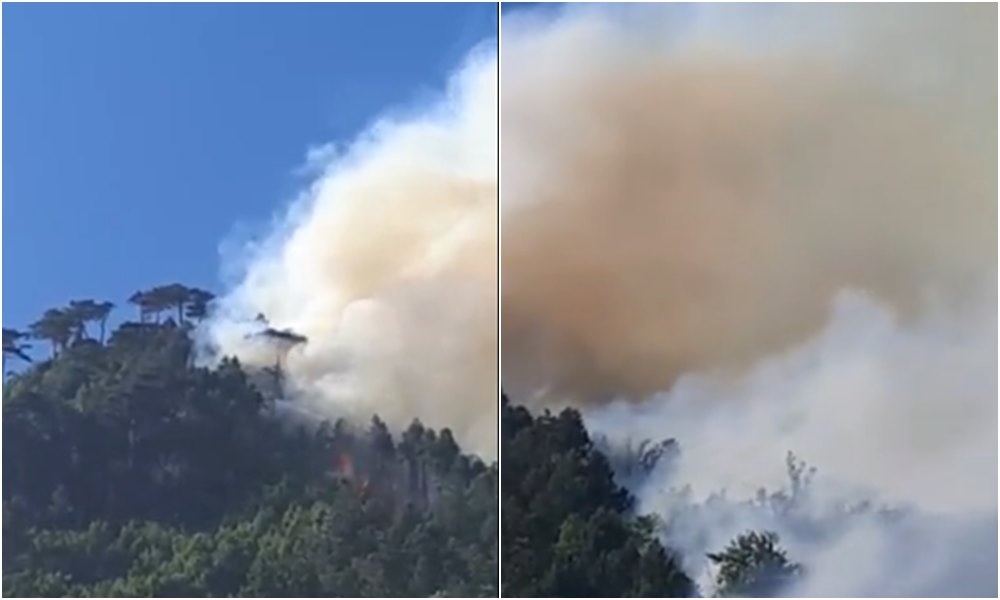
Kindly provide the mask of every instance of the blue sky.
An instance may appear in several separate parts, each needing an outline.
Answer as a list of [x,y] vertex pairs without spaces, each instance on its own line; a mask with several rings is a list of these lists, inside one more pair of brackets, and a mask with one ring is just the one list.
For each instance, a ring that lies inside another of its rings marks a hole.
[[496,4],[419,5],[225,4],[127,5],[3,4],[3,109],[3,325],[24,328],[45,310],[76,298],[108,299],[119,305],[118,318],[132,316],[125,299],[136,289],[176,281],[220,292],[219,244],[239,228],[261,229],[304,183],[295,173],[310,146],[350,138],[382,111],[440,88],[449,72],[477,42],[496,36]]

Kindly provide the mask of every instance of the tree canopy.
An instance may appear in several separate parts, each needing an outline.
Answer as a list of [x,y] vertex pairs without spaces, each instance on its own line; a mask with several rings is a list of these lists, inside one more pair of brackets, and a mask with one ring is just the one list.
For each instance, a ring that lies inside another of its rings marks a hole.
[[[235,359],[224,359],[212,368],[194,367],[191,323],[211,314],[211,293],[174,284],[133,294],[140,315],[104,335],[112,303],[80,299],[47,311],[26,332],[4,327],[4,359],[20,360],[28,366],[5,380],[3,391],[3,593],[9,596],[492,596],[604,596],[685,597],[700,593],[656,519],[635,513],[632,495],[623,486],[680,452],[674,440],[612,448],[605,440],[592,438],[577,410],[534,414],[501,398],[502,498],[499,467],[463,453],[448,428],[436,431],[416,422],[395,435],[376,414],[369,423],[304,421],[280,411],[273,393]],[[718,567],[714,593],[722,596],[777,594],[802,573],[768,532],[748,532],[709,559]],[[264,338],[279,345],[309,343],[295,332],[270,328],[261,316]],[[50,342],[52,356],[30,362],[28,337]],[[794,495],[812,473],[789,456]]]
[[[416,421],[395,436],[376,415],[367,426],[346,422],[298,422],[278,414],[273,400],[261,392],[238,361],[229,358],[212,368],[193,367],[189,320],[204,317],[210,296],[165,285],[157,294],[140,293],[132,298],[141,310],[140,321],[124,323],[106,340],[87,331],[86,323],[104,324],[111,306],[81,300],[48,312],[31,331],[52,343],[55,354],[6,379],[3,391],[3,593],[12,596],[496,596],[498,589],[498,468],[462,452],[449,430],[433,431]],[[24,333],[5,329],[4,354],[14,356]]]
[[[659,465],[668,468],[680,451],[675,439],[615,447],[604,439],[590,436],[578,411],[566,408],[556,414],[546,411],[535,416],[523,407],[512,405],[505,395],[502,399],[502,442],[501,557],[503,572],[501,587],[504,597],[689,597],[708,592],[718,596],[774,596],[786,590],[801,575],[802,567],[789,561],[775,533],[748,531],[731,542],[727,548],[706,557],[717,569],[711,589],[699,589],[685,570],[678,554],[669,547],[669,530],[657,518],[636,513],[633,498],[619,482],[636,482]],[[788,463],[795,493],[807,484],[813,472],[789,454]],[[774,500],[793,501],[783,496]]]
[[655,537],[652,520],[631,515],[632,496],[614,481],[614,474],[605,455],[594,446],[578,412],[572,409],[535,416],[522,407],[511,405],[505,396],[502,401],[502,455],[503,465],[502,532],[503,596],[549,596],[564,597],[595,596],[686,597],[695,593],[695,585],[681,567],[679,559]]
[[802,567],[789,561],[785,551],[778,546],[779,538],[775,533],[749,531],[740,535],[721,552],[708,554],[708,558],[719,568],[716,577],[716,595],[722,597],[771,597],[783,591],[800,576]]

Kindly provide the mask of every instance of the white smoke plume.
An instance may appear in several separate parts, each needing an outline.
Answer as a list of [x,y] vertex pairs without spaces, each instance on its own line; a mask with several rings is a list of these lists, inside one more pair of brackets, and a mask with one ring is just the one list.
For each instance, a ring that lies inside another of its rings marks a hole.
[[[613,441],[677,438],[682,454],[632,486],[642,509],[665,517],[668,543],[680,548],[690,567],[704,577],[704,556],[748,528],[774,528],[809,571],[797,595],[995,595],[997,591],[997,295],[997,70],[996,5],[718,5],[572,9],[552,16],[505,17],[502,44],[502,379],[511,396],[539,406],[582,405],[589,427]],[[758,488],[782,486],[788,450],[818,469],[808,498],[796,499],[796,518],[754,499]],[[843,516],[845,507],[865,500],[904,508],[900,517]]]
[[[861,295],[846,293],[836,298],[829,325],[816,337],[787,352],[765,359],[740,378],[721,378],[707,372],[681,376],[668,392],[637,405],[617,402],[589,413],[588,424],[616,440],[674,438],[680,442],[681,456],[631,486],[640,501],[639,510],[663,515],[669,522],[667,540],[684,553],[693,572],[705,574],[705,553],[721,548],[737,534],[751,528],[776,530],[794,557],[805,562],[814,576],[795,595],[822,596],[990,595],[996,587],[997,474],[996,461],[996,305],[988,302],[962,315],[931,314],[908,326],[900,325],[887,307]],[[786,478],[783,457],[791,449],[819,469],[791,514],[752,501],[760,488],[783,490]],[[896,521],[883,522],[868,513],[848,519],[841,512],[870,500],[906,510]]]
[[[431,427],[450,427],[465,449],[494,459],[497,451],[498,242],[497,159],[497,69],[495,41],[476,49],[451,79],[445,93],[432,105],[386,115],[345,148],[330,146],[310,153],[310,168],[320,175],[292,206],[267,239],[240,249],[229,261],[242,265],[242,281],[224,298],[201,334],[214,357],[231,354],[254,368],[273,367],[280,358],[286,399],[299,410],[328,418],[369,419],[375,412],[394,427],[403,427],[416,417]],[[283,349],[249,335],[264,328],[253,319],[261,312],[274,329],[289,329],[308,338],[306,343]]]

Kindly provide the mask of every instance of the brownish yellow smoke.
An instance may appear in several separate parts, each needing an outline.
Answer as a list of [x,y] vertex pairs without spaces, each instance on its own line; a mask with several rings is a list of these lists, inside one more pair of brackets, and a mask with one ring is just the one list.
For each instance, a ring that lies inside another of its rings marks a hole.
[[704,8],[709,16],[654,33],[656,23],[682,17],[653,11],[645,24],[625,26],[606,14],[587,12],[531,27],[506,22],[502,51],[502,377],[517,395],[545,388],[583,399],[615,394],[640,395],[666,389],[681,373],[738,368],[808,337],[821,329],[836,291],[847,288],[863,289],[907,314],[930,299],[957,306],[996,268],[996,7],[983,6],[820,9],[798,7],[752,19],[713,19],[726,11]]

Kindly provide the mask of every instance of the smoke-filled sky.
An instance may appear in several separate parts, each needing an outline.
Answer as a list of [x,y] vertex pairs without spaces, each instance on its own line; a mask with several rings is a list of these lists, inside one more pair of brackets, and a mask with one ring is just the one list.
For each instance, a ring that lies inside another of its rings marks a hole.
[[[501,58],[502,380],[513,397],[537,406],[581,405],[590,428],[614,441],[677,438],[682,458],[632,485],[643,509],[671,523],[667,536],[700,577],[705,555],[747,528],[766,525],[782,534],[791,552],[811,569],[801,595],[996,595],[997,375],[996,7],[992,5],[706,5],[694,7],[575,7],[552,14],[514,13],[504,18]],[[864,500],[908,509],[901,522],[849,521],[818,541],[795,523],[744,502],[760,487],[781,488],[788,450],[818,469],[805,511],[814,524],[828,522],[830,508]],[[911,552],[924,544],[937,548],[931,556]],[[702,501],[722,491],[726,500]]]
[[[741,365],[807,337],[824,321],[832,295],[844,287],[865,288],[909,315],[935,281],[957,296],[975,280],[982,262],[992,265],[995,231],[993,164],[991,91],[990,63],[963,33],[944,32],[964,43],[947,46],[933,58],[948,64],[938,69],[929,61],[901,65],[882,56],[903,53],[907,43],[916,45],[932,16],[914,15],[913,32],[897,31],[898,40],[853,26],[850,16],[797,9],[707,8],[670,32],[671,11],[663,11],[663,27],[586,13],[542,33],[514,26],[503,57],[504,305],[506,364],[533,363],[546,381],[589,393],[658,391],[688,370]],[[876,20],[900,27],[893,14],[864,9]],[[805,41],[781,31],[820,28]],[[829,30],[844,20],[843,41]],[[512,370],[510,378],[534,377]],[[983,27],[974,14],[968,26]]]

